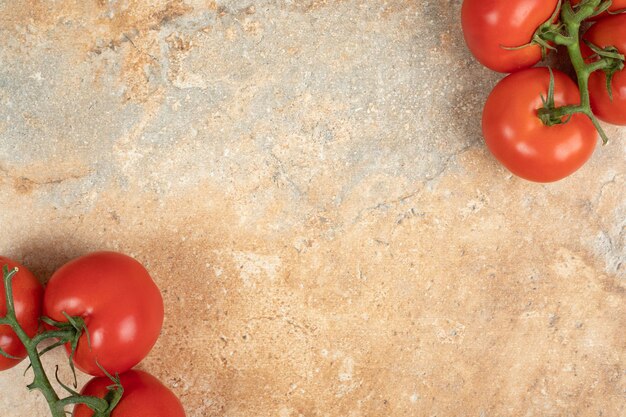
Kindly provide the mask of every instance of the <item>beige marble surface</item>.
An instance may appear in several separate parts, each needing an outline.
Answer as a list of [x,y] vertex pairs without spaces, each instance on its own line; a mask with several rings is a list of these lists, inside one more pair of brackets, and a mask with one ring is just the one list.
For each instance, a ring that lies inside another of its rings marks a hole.
[[[180,396],[189,417],[371,417],[377,416],[478,417],[626,416],[626,129],[607,127],[613,142],[597,150],[590,163],[572,177],[553,185],[537,185],[512,177],[491,158],[481,139],[480,118],[483,101],[500,76],[480,67],[466,51],[459,28],[460,1],[288,0],[283,1],[141,0],[0,0],[0,253],[21,260],[44,280],[64,261],[96,249],[111,249],[130,253],[146,265],[163,291],[167,311],[162,337],[140,368],[151,371]],[[42,397],[25,391],[24,365],[0,375],[0,416],[48,416]],[[51,353],[46,364],[64,364],[62,352]]]

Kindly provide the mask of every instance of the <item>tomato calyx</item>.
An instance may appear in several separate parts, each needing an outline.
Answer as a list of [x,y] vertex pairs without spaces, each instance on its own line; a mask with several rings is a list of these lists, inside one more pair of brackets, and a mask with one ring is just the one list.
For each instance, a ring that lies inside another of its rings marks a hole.
[[[613,13],[609,10],[612,4],[612,0],[604,0],[594,9],[593,13],[587,18],[594,18],[606,12],[611,14]],[[577,9],[578,9],[585,4],[582,1],[579,5],[575,6],[573,7]]]
[[69,405],[84,404],[95,412],[93,417],[110,417],[113,410],[121,400],[124,390],[121,383],[119,375],[113,376],[109,374],[103,369],[107,376],[114,384],[107,386],[107,394],[102,398],[84,395],[65,385],[60,379],[58,375],[58,366],[55,367],[55,378],[58,384],[70,394],[69,396],[59,400],[58,405],[63,409]]
[[[580,104],[560,107],[555,107],[550,95],[546,100],[542,98],[544,106],[538,112],[538,116],[545,125],[550,126],[566,123],[573,114],[580,113],[584,114],[590,118],[605,145],[609,139],[592,111],[590,102],[589,83],[590,76],[593,72],[603,70],[607,75],[607,87],[611,95],[610,81],[616,72],[624,68],[624,57],[615,47],[600,48],[594,45],[588,45],[595,54],[586,62],[582,54],[580,40],[581,26],[585,20],[605,12],[612,4],[612,0],[584,0],[574,6],[567,0],[560,9],[561,18],[557,29],[560,33],[549,32],[550,40],[556,44],[566,47],[577,76],[581,99]],[[551,77],[551,89],[553,89],[553,81]]]
[[612,0],[583,0],[572,7],[570,0],[566,0],[562,9],[561,15],[564,22],[568,21],[569,22],[577,21],[581,23],[585,20],[598,16],[609,9],[612,4]]
[[107,386],[107,392],[103,399],[107,406],[105,409],[101,410],[92,409],[95,413],[93,417],[109,417],[111,413],[121,400],[123,395],[124,391],[119,374],[115,374],[115,378],[102,367],[100,367],[108,378],[113,381],[112,385]]
[[616,73],[624,69],[625,63],[625,57],[616,47],[612,46],[601,48],[586,40],[585,39],[585,44],[595,53],[588,58],[588,59],[595,63],[601,62],[603,67],[602,70],[606,75],[606,86],[609,97],[612,101],[613,98],[612,81]]
[[[555,83],[554,74],[551,68],[549,66],[550,80],[547,98],[542,95],[541,96],[543,107],[538,110],[538,116],[543,123],[547,126],[551,126],[568,123],[573,114],[562,115],[558,114],[554,98]],[[574,106],[564,106],[560,109],[571,108]]]
[[84,332],[87,338],[88,344],[91,345],[89,332],[83,317],[73,317],[65,312],[61,312],[67,321],[63,322],[56,321],[48,317],[42,317],[40,320],[57,330],[52,330],[47,332],[41,333],[40,336],[47,339],[53,337],[57,339],[55,343],[40,352],[40,355],[59,346],[69,343],[71,348],[69,359],[69,365],[74,378],[74,387],[77,388],[77,382],[74,362],[73,360],[80,338]]
[[[65,408],[70,405],[84,404],[93,410],[96,417],[110,417],[111,412],[121,399],[123,392],[119,377],[110,375],[105,369],[101,368],[107,377],[112,380],[112,385],[108,387],[108,393],[104,398],[82,395],[60,381],[56,367],[55,377],[60,386],[70,394],[61,399],[53,387],[41,361],[41,356],[56,347],[68,342],[74,343],[86,328],[83,318],[66,316],[68,323],[61,323],[48,319],[41,320],[58,328],[40,333],[31,338],[17,320],[13,295],[12,279],[18,271],[17,267],[9,271],[8,265],[2,265],[2,277],[5,291],[6,307],[6,315],[0,318],[0,324],[10,326],[22,343],[30,360],[30,365],[27,370],[32,368],[34,376],[33,382],[27,386],[31,390],[39,390],[46,399],[53,417],[66,417],[66,412]],[[41,350],[38,349],[39,344],[45,340],[54,338],[59,340],[55,343]],[[10,358],[8,354],[0,349],[0,354]]]
[[66,404],[84,404],[94,411],[93,417],[109,417],[116,406],[118,405],[122,398],[124,391],[119,374],[113,376],[99,364],[98,365],[105,375],[108,378],[112,381],[111,385],[107,386],[107,392],[103,398],[81,394],[67,387],[57,378],[57,382],[71,394],[68,398],[72,400]]

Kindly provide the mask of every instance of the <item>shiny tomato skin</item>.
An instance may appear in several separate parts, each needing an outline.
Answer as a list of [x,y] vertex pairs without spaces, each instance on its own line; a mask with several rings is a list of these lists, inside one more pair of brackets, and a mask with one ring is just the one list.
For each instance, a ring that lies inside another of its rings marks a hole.
[[[120,375],[121,382],[124,392],[120,401],[111,414],[111,417],[185,417],[184,409],[179,399],[155,377],[145,372],[137,370],[132,370]],[[86,384],[80,392],[84,395],[94,396],[102,398],[106,395],[107,389],[112,383],[108,377],[95,377]],[[92,417],[94,412],[82,403],[74,407],[73,417]]]
[[[16,267],[20,270],[12,277],[12,283],[14,306],[18,322],[29,336],[32,337],[36,334],[39,328],[39,319],[41,315],[43,295],[44,290],[42,285],[28,269],[16,262],[4,257],[0,257],[0,278],[3,277],[1,270],[6,264],[10,271]],[[0,354],[0,370],[5,370],[11,368],[19,363],[27,354],[25,349],[18,337],[8,325],[0,325],[0,347],[9,354],[20,359],[10,359]],[[5,292],[4,279],[0,279],[0,317],[5,317],[7,310]]]
[[[602,71],[597,71],[591,74],[589,81],[589,87],[592,110],[597,117],[606,122],[616,125],[626,125],[626,69],[623,69],[615,74],[611,82],[612,88],[612,100],[609,96],[606,84],[606,74]],[[615,46],[622,54],[626,54],[626,13],[605,18],[597,22],[586,33],[583,38],[600,47]],[[591,50],[585,47],[582,52],[588,56],[592,54]]]
[[558,4],[558,0],[464,0],[462,7],[461,20],[465,40],[470,50],[480,63],[495,71],[507,73],[534,66],[541,60],[541,49],[536,45],[529,46],[518,50],[507,50],[502,47],[516,47],[528,44],[532,39],[537,28],[550,19]]
[[[85,332],[80,338],[74,360],[75,365],[84,372],[96,376],[104,375],[95,360],[111,374],[124,372],[136,365],[147,355],[157,340],[162,326],[164,314],[163,300],[159,290],[147,271],[139,262],[128,256],[113,252],[96,252],[76,259],[64,265],[54,273],[47,285],[44,296],[44,314],[54,320],[62,322],[67,321],[62,312],[83,318],[89,332],[91,347]],[[66,347],[69,354],[70,350],[69,343]]]
[[[531,68],[507,76],[496,86],[488,98],[483,113],[483,132],[487,146],[495,157],[515,175],[528,180],[538,182],[553,182],[569,176],[583,165],[591,157],[597,142],[597,133],[591,121],[585,115],[575,114],[568,123],[548,127],[538,118],[537,111],[543,106],[541,96],[547,97],[550,79],[549,71],[545,68]],[[562,72],[554,70],[555,84],[555,106],[579,105],[580,99],[577,87],[571,79]]]

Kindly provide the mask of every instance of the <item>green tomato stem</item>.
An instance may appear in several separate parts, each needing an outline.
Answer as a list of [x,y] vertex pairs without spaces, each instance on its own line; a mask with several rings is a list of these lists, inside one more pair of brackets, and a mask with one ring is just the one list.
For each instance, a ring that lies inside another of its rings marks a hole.
[[64,398],[60,398],[53,387],[41,361],[41,356],[48,349],[38,352],[38,346],[42,341],[52,338],[67,342],[77,337],[77,331],[74,327],[57,330],[53,330],[40,333],[33,338],[29,337],[17,320],[14,303],[12,283],[12,279],[18,271],[17,268],[9,271],[7,266],[3,266],[2,271],[7,311],[5,317],[0,318],[0,325],[9,325],[25,347],[34,375],[34,381],[27,387],[32,390],[37,389],[42,393],[48,404],[52,417],[66,417],[65,406],[81,403],[86,405],[94,411],[98,417],[110,417],[111,412],[122,396],[123,390],[118,380],[114,380],[116,388],[110,391],[105,399],[91,396],[80,395],[72,391],[72,395]]
[[10,271],[5,267],[3,270],[3,277],[5,292],[7,311],[4,321],[9,325],[18,337],[24,346],[30,360],[34,375],[34,381],[27,387],[30,389],[38,389],[44,396],[50,408],[53,417],[65,417],[65,413],[63,409],[58,407],[59,398],[46,374],[35,344],[32,339],[28,336],[17,320],[14,305],[12,286],[12,278],[17,273],[17,269]]
[[58,401],[57,405],[61,406],[62,409],[69,405],[81,404],[81,403],[86,405],[97,413],[106,413],[109,405],[108,401],[104,399],[96,397],[89,396],[75,395],[71,395]]
[[62,340],[66,342],[70,341],[74,337],[76,333],[73,329],[68,329],[64,330],[52,330],[37,334],[32,340],[32,343],[36,346],[45,340],[52,338]]
[[590,98],[588,84],[590,75],[597,66],[597,65],[592,66],[585,63],[581,50],[579,33],[582,21],[592,15],[596,7],[600,4],[600,0],[591,0],[583,5],[578,12],[574,13],[569,1],[566,2],[562,11],[562,17],[568,36],[576,41],[566,46],[570,57],[571,62],[577,75],[581,99],[581,106],[586,109],[590,109]]
[[581,99],[579,105],[571,105],[554,108],[547,106],[539,110],[539,115],[542,120],[560,120],[565,117],[580,113],[589,117],[601,137],[604,144],[608,143],[608,137],[591,109],[589,87],[589,79],[591,74],[596,71],[611,67],[611,62],[604,58],[591,63],[586,63],[582,55],[580,41],[580,34],[582,22],[595,14],[600,6],[607,3],[600,0],[586,0],[581,3],[575,12],[570,2],[566,0],[561,9],[561,20],[565,34],[554,33],[550,40],[567,48],[572,65],[577,75],[578,85]]

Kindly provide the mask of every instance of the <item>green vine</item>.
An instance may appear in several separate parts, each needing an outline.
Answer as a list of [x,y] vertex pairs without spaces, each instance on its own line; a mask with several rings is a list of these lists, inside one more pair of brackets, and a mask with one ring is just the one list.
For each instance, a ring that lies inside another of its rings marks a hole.
[[[601,70],[606,73],[608,94],[611,95],[611,81],[614,74],[624,68],[625,57],[615,47],[601,48],[591,44],[587,44],[594,53],[590,62],[586,62],[582,55],[580,40],[581,26],[584,21],[607,11],[612,4],[612,0],[584,0],[574,8],[569,0],[565,0],[560,10],[560,23],[553,23],[554,18],[540,27],[536,33],[534,42],[543,48],[546,45],[554,44],[566,47],[573,67],[577,75],[578,82],[581,98],[580,104],[557,107],[549,99],[544,101],[544,107],[538,110],[538,117],[548,126],[563,123],[575,114],[580,113],[589,117],[599,133],[604,144],[608,143],[608,138],[591,108],[589,89],[589,78],[593,72]],[[551,77],[551,91],[553,88],[553,78]]]
[[[54,326],[58,329],[40,332],[32,338],[27,334],[17,320],[14,303],[12,281],[18,269],[9,270],[7,265],[3,265],[2,271],[7,311],[5,317],[0,318],[0,325],[9,325],[24,346],[30,361],[28,369],[32,369],[34,376],[33,382],[27,386],[31,390],[38,390],[42,393],[48,404],[53,417],[66,417],[66,407],[81,403],[86,405],[94,411],[94,417],[110,417],[111,413],[122,397],[123,390],[118,377],[114,377],[102,370],[113,382],[105,398],[82,395],[61,382],[58,376],[58,366],[55,371],[55,378],[58,383],[70,395],[61,398],[54,389],[46,373],[40,357],[47,352],[66,343],[70,343],[72,347],[72,352],[70,356],[70,364],[74,377],[74,387],[76,388],[76,378],[72,360],[81,333],[86,330],[85,322],[80,318],[67,316],[68,322],[57,322],[47,318],[42,318],[43,322]],[[44,340],[57,339],[55,343],[39,351],[39,346]],[[0,354],[11,359],[17,359],[6,352],[0,349]]]

